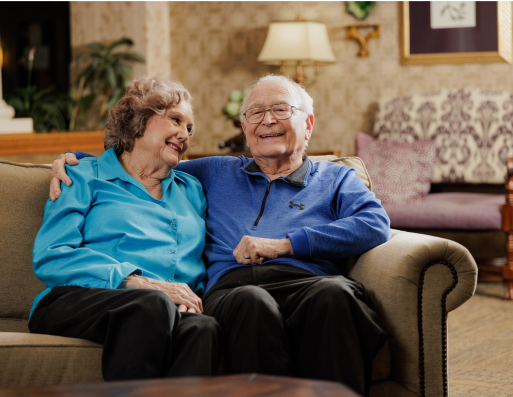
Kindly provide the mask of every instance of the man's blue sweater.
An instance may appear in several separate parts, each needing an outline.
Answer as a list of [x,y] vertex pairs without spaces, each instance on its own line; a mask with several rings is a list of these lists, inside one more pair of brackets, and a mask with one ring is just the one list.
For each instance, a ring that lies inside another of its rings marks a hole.
[[380,203],[357,176],[355,170],[338,164],[323,161],[315,163],[307,159],[302,166],[287,176],[270,182],[252,159],[241,156],[237,158],[225,156],[204,158],[180,163],[176,168],[195,176],[202,183],[207,200],[207,233],[204,253],[208,277],[207,290],[215,284],[223,275],[236,268],[246,266],[238,263],[233,255],[233,251],[244,235],[275,239],[289,238],[293,248],[293,257],[265,260],[264,264],[277,263],[298,267],[320,275],[337,275],[346,273],[341,259],[360,254],[390,239],[389,218]]
[[206,291],[210,288],[225,274],[235,269],[246,265],[238,263],[233,255],[233,251],[244,235],[274,239],[289,238],[293,248],[294,256],[265,260],[264,264],[283,264],[301,268],[319,275],[338,275],[346,273],[344,258],[361,254],[372,248],[389,240],[390,236],[390,220],[380,203],[357,176],[355,169],[324,161],[314,163],[308,159],[296,170],[287,176],[279,178],[271,182],[252,159],[244,157],[219,156],[203,158],[180,163],[175,169],[191,174],[202,183],[207,200],[206,239],[204,257],[207,268],[208,281]]

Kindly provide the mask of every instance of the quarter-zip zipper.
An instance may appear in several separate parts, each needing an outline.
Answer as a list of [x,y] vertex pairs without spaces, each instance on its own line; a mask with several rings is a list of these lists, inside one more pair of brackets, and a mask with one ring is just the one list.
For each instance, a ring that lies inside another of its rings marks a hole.
[[257,218],[254,223],[254,226],[258,226],[259,221],[263,215],[263,214],[265,207],[266,200],[269,194],[271,185],[274,181],[274,180],[270,182],[268,182],[266,191],[262,202],[260,212]]

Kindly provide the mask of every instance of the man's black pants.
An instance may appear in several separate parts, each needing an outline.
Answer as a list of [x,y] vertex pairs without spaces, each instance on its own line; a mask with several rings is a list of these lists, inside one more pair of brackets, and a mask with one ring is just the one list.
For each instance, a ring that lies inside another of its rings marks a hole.
[[204,313],[215,317],[226,335],[226,363],[228,373],[262,373],[278,375],[288,375],[342,382],[363,395],[369,395],[373,359],[386,340],[386,334],[380,326],[367,293],[360,283],[342,276],[319,276],[305,270],[283,265],[256,265],[236,269],[225,275],[203,296]]
[[204,376],[217,374],[220,357],[222,335],[219,325],[214,318],[203,314],[189,313],[179,313],[175,304],[162,292],[142,289],[130,289],[120,290],[72,287],[54,287],[39,303],[32,315],[29,324],[30,331],[34,333],[46,334],[87,339],[104,345],[102,360],[103,376],[105,380],[117,380],[183,376]]

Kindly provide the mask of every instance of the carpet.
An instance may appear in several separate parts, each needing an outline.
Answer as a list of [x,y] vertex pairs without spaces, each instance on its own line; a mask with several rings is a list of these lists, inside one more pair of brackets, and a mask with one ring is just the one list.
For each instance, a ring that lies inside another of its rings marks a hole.
[[502,282],[479,282],[476,291],[476,295],[463,305],[449,314],[448,318],[449,330],[448,334],[449,372],[449,397],[513,397],[513,301],[502,301]]

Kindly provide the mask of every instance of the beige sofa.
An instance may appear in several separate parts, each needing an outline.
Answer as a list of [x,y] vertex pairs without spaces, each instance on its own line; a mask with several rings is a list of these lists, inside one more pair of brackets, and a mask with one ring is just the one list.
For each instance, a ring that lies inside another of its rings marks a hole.
[[[446,313],[455,309],[471,298],[475,289],[477,274],[476,264],[466,248],[451,241],[435,237],[398,231],[393,231],[393,239],[357,258],[350,275],[364,283],[373,299],[378,313],[389,336],[388,342],[378,355],[375,361],[371,396],[414,396],[423,395],[421,384],[425,384],[425,396],[439,396],[447,394],[444,384],[447,374]],[[50,167],[0,161],[0,388],[101,381],[101,345],[84,340],[28,333],[28,317],[33,297],[45,287],[35,276],[32,269],[32,244],[43,219],[44,205],[48,197]],[[355,168],[364,182],[371,188],[371,182],[361,160],[357,158],[344,158],[337,161]]]

